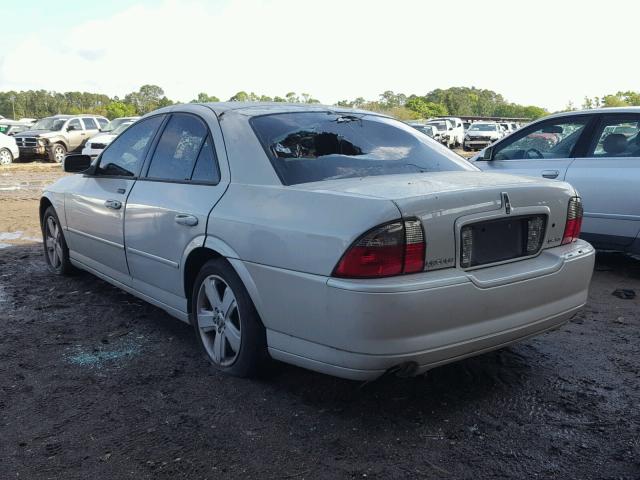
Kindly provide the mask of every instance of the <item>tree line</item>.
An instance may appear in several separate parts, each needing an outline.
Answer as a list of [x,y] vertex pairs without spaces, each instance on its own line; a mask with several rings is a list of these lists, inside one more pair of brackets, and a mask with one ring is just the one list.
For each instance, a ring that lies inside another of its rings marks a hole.
[[[491,90],[468,87],[453,87],[446,89],[435,89],[423,95],[396,93],[389,90],[382,93],[374,101],[359,97],[352,100],[341,100],[335,105],[364,109],[388,114],[403,120],[407,120],[449,115],[460,116],[494,116],[527,118],[533,120],[549,114],[544,108],[517,104],[506,101],[503,96]],[[40,118],[61,113],[70,114],[88,113],[102,115],[112,119],[126,116],[143,115],[158,108],[174,104],[165,94],[163,89],[156,85],[143,85],[139,90],[128,94],[122,98],[87,92],[68,92],[62,93],[43,90],[13,91],[0,92],[0,115],[11,118]],[[239,91],[227,101],[249,101],[311,103],[321,103],[309,93],[288,92],[283,96],[269,96],[252,92]],[[587,108],[640,105],[640,93],[628,91],[591,98],[586,97],[582,107]],[[202,92],[190,102],[202,103],[221,101],[217,96]],[[574,110],[574,106],[570,102],[564,110]]]

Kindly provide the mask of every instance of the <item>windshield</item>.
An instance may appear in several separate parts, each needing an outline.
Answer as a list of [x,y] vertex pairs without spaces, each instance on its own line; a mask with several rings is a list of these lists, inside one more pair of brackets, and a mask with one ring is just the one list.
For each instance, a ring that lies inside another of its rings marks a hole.
[[471,131],[496,131],[496,125],[494,124],[474,124],[468,129]]
[[109,132],[113,135],[118,135],[125,131],[133,122],[129,122],[122,123],[116,128],[113,131]]
[[432,122],[426,125],[428,125],[433,126],[439,130],[442,131],[447,129],[447,125],[446,122]]
[[49,118],[44,118],[35,123],[32,128],[34,130],[44,130],[57,131],[61,130],[67,119],[65,118],[47,117]]
[[332,112],[306,112],[266,115],[253,118],[250,123],[283,183],[288,185],[334,179],[408,173],[462,170],[476,170],[461,158],[416,132],[413,128],[398,121],[373,115],[340,114]]
[[131,120],[130,119],[122,118],[118,118],[109,122],[101,131],[104,132],[111,132],[113,131],[120,126],[124,122],[131,122]]

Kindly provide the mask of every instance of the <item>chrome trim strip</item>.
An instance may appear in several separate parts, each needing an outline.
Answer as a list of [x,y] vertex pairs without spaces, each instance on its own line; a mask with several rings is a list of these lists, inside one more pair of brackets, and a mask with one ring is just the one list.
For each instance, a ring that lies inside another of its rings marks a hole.
[[66,230],[84,237],[106,244],[107,245],[115,247],[119,249],[124,249],[124,245],[108,240],[83,232],[70,227],[66,227]]
[[599,218],[617,220],[627,220],[636,221],[640,220],[640,215],[615,214],[602,213],[592,212],[585,212],[583,213],[583,217]]
[[177,269],[179,268],[179,263],[158,256],[142,251],[130,247],[126,247],[126,251],[133,254],[150,259]]

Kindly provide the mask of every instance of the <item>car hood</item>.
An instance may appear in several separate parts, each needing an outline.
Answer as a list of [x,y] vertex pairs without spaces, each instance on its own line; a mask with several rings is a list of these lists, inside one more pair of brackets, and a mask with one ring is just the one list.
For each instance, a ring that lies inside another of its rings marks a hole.
[[498,136],[498,132],[492,131],[468,131],[467,134],[470,137],[485,137],[487,136],[492,137],[496,137]]
[[23,131],[13,136],[16,138],[27,137],[49,137],[58,135],[60,133],[59,131],[41,130],[30,130],[26,131]]

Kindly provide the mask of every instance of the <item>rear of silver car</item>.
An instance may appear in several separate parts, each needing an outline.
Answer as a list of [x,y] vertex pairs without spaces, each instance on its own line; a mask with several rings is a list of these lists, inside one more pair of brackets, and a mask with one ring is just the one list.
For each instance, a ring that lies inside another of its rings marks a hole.
[[[262,274],[263,266],[248,266],[260,290],[284,308],[269,307],[267,315],[287,322],[286,334],[277,328],[267,330],[269,350],[274,358],[326,373],[357,380],[373,379],[390,370],[411,374],[419,374],[435,366],[494,349],[560,326],[574,315],[586,302],[595,253],[590,245],[573,237],[571,220],[579,202],[571,185],[555,182],[546,183],[501,175],[481,175],[471,172],[425,174],[423,182],[415,176],[396,176],[396,181],[359,179],[353,182],[326,182],[321,190],[388,198],[396,204],[408,238],[411,222],[418,220],[423,229],[425,254],[420,272],[373,278],[343,278],[340,263],[331,277],[295,274],[271,268],[268,276]],[[269,278],[277,288],[261,283],[262,278]],[[354,246],[363,245],[362,240],[354,239]]]

